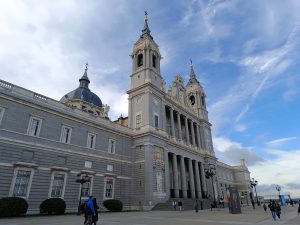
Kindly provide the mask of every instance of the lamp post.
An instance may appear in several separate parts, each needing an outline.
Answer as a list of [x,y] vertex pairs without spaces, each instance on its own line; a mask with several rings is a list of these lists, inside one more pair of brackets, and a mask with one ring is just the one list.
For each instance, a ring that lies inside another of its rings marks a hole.
[[213,197],[214,205],[216,205],[215,193],[213,180],[213,176],[217,175],[216,174],[215,168],[211,167],[208,168],[210,169],[206,169],[205,172],[205,176],[207,179],[211,178],[212,189],[213,193]]
[[81,206],[82,190],[82,185],[85,183],[90,181],[90,177],[88,175],[82,176],[80,175],[82,174],[77,174],[78,179],[77,177],[76,182],[80,184],[80,194],[78,206],[78,210],[77,215],[80,215],[81,213]]
[[276,185],[276,189],[279,193],[279,201],[281,199],[280,190],[281,192],[281,187],[278,185]]
[[260,202],[258,200],[256,188],[257,184],[258,186],[258,181],[253,178],[252,179],[251,181],[250,179],[250,184],[253,189],[254,186],[256,197],[256,201],[258,206],[260,206]]

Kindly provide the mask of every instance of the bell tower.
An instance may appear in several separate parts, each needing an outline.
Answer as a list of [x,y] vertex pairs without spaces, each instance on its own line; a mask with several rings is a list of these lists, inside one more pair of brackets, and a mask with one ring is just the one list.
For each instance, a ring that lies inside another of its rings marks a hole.
[[136,43],[134,44],[131,56],[132,60],[132,69],[130,90],[127,92],[129,96],[129,102],[128,125],[131,128],[137,130],[146,131],[150,129],[163,129],[162,120],[163,116],[162,101],[165,89],[164,90],[165,83],[160,73],[160,64],[161,56],[158,45],[157,45],[152,36],[148,24],[147,12],[145,12],[144,26],[142,30],[142,33]]
[[142,30],[142,34],[138,40],[134,45],[132,55],[131,53],[132,62],[131,89],[134,89],[146,83],[150,83],[157,87],[157,88],[162,90],[163,79],[160,74],[160,64],[161,56],[158,45],[155,42],[152,36],[148,25],[148,21],[147,12],[145,12],[144,26]]
[[206,107],[206,96],[203,88],[200,83],[197,79],[194,70],[192,62],[192,60],[190,60],[190,77],[188,83],[186,87],[186,93],[188,101],[189,106],[198,117],[207,121],[208,121],[208,117]]

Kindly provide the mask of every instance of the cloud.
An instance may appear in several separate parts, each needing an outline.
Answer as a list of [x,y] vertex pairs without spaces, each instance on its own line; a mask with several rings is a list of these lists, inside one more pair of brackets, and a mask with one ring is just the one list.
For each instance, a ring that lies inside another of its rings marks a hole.
[[215,137],[213,140],[214,146],[216,153],[217,157],[221,158],[227,162],[236,164],[240,161],[241,157],[245,159],[247,165],[254,165],[265,161],[264,159],[259,156],[252,150],[248,147],[244,147],[241,143],[231,141],[231,140],[221,137]]
[[298,137],[285,137],[287,138],[282,138],[273,140],[266,143],[268,145],[274,147],[278,147],[283,145],[287,142],[288,142],[298,139]]
[[290,101],[297,95],[299,91],[295,89],[290,89],[288,90],[283,93],[283,99],[286,101]]
[[234,128],[235,131],[240,132],[244,132],[247,128],[248,127],[244,124],[238,123],[240,124],[236,124]]
[[[258,180],[259,184],[257,187],[259,195],[279,195],[275,188],[275,185],[280,185],[282,188],[282,194],[292,194],[292,197],[300,197],[299,185],[300,175],[297,171],[300,171],[300,165],[294,160],[300,158],[300,150],[294,150],[290,151],[269,149],[268,152],[273,155],[272,160],[267,160],[263,163],[249,166],[249,170],[251,171],[251,176]],[[259,189],[262,187],[262,190]]]

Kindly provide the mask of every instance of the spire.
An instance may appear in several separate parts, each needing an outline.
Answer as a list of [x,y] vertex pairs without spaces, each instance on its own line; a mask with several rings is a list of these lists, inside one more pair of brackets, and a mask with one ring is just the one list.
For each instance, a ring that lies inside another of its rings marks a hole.
[[150,37],[152,40],[153,38],[150,33],[151,33],[151,32],[148,26],[148,19],[147,15],[148,15],[147,11],[144,11],[145,13],[144,26],[142,32],[141,38],[145,37],[146,36]]
[[192,59],[190,59],[190,79],[196,79],[196,77],[193,67]]
[[194,84],[198,84],[200,85],[199,81],[197,80],[196,75],[193,68],[192,60],[190,58],[190,78],[188,82],[187,86],[190,85]]
[[88,63],[86,63],[85,67],[85,71],[83,75],[79,80],[80,84],[79,86],[85,88],[89,89],[88,88],[90,81],[87,75],[88,65]]

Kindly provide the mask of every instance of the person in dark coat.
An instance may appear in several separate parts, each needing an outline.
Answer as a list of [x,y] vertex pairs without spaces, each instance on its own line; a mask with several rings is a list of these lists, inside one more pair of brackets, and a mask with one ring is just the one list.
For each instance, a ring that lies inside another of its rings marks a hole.
[[199,208],[199,204],[197,199],[194,204],[194,208],[196,213],[198,213]]
[[266,213],[267,207],[265,203],[264,202],[263,207],[263,208]]
[[275,207],[275,211],[278,218],[279,219],[280,219],[281,211],[281,207],[279,203],[277,203]]
[[298,202],[298,217],[300,214],[300,199]]
[[99,207],[97,203],[96,198],[93,198],[93,203],[95,214],[93,217],[92,222],[92,224],[96,225],[98,220],[98,211]]
[[270,210],[272,215],[273,220],[276,220],[276,214],[275,209],[276,211],[276,205],[274,200],[272,200],[269,205]]
[[182,211],[182,201],[180,199],[178,202],[179,211]]

